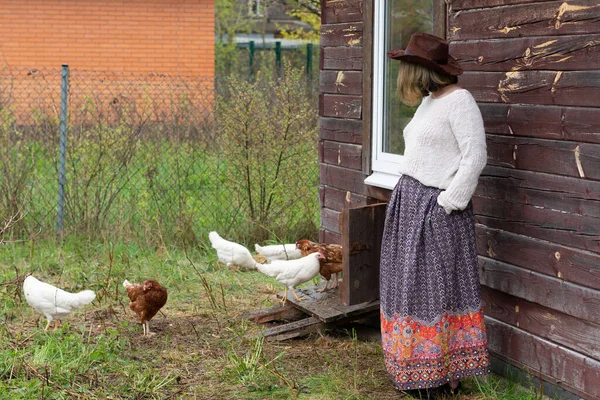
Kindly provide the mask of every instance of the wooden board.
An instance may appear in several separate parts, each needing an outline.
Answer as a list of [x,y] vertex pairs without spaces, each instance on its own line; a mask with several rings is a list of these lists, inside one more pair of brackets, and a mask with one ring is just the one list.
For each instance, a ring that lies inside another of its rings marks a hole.
[[319,187],[320,199],[320,203],[322,207],[334,210],[339,211],[346,207],[352,208],[367,205],[369,200],[366,196],[329,187]]
[[488,165],[500,166],[532,171],[596,180],[600,180],[600,144],[592,143],[582,143],[542,139],[525,138],[491,135],[487,135],[488,151]]
[[487,134],[500,134],[516,136],[563,140],[579,142],[600,143],[600,108],[588,108],[511,104],[488,103],[480,103],[479,107],[483,117]]
[[[326,292],[318,292],[322,287],[322,285],[295,289],[299,297],[305,297],[308,299],[301,301],[297,301],[291,293],[288,293],[288,301],[295,307],[307,314],[312,316],[324,323],[330,324],[335,323],[350,322],[356,319],[365,317],[365,315],[379,312],[379,300],[348,306],[341,304],[338,290],[334,289]],[[277,294],[277,297],[282,298],[283,292]]]
[[475,195],[484,198],[530,205],[556,211],[567,214],[574,214],[594,218],[600,218],[600,181],[593,181],[571,177],[567,177],[501,167],[487,166],[483,172],[479,180]]
[[288,303],[284,305],[279,305],[266,309],[253,312],[248,315],[248,319],[249,319],[258,324],[263,324],[268,322],[279,321],[296,321],[306,316],[304,313],[292,305]]
[[362,136],[363,122],[359,120],[351,119],[328,118],[322,117],[320,119],[320,139],[348,143],[358,144],[362,143]]
[[359,47],[321,47],[320,58],[320,70],[345,70],[347,71],[352,70],[362,71],[363,67],[363,48]]
[[327,141],[321,141],[320,146],[322,157],[320,161],[325,163],[348,168],[360,170],[362,166],[362,146],[358,145]]
[[304,336],[313,333],[319,332],[325,329],[326,325],[316,317],[308,317],[303,319],[285,324],[269,328],[260,333],[260,336],[264,337],[268,341],[281,341]]
[[485,40],[458,42],[452,42],[450,46],[450,52],[465,71],[500,71],[533,70],[573,71],[596,70],[600,59],[600,34],[588,35],[553,36],[513,38],[498,40]]
[[328,243],[341,244],[342,238],[341,239],[341,234],[338,232],[333,232],[326,229],[320,229],[319,232],[319,241],[323,243]]
[[359,96],[326,94],[321,94],[319,97],[319,103],[320,111],[319,115],[326,117],[344,118],[355,119],[360,119],[362,115],[362,98]]
[[386,204],[375,204],[356,208],[345,208],[342,212],[342,237],[343,259],[343,271],[344,281],[340,288],[342,303],[349,306],[379,299],[379,263],[381,248],[381,242],[385,220]]
[[449,40],[478,40],[494,38],[567,35],[572,34],[587,34],[600,33],[600,5],[597,0],[571,0],[567,2],[561,0],[481,9],[467,10],[449,13],[448,24],[448,30]]
[[600,290],[600,254],[563,246],[550,242],[491,228],[477,224],[476,229],[478,254],[560,279],[565,281],[574,283],[594,289]]
[[516,297],[530,301],[560,312],[598,324],[600,323],[600,291],[577,285],[522,268],[480,256],[479,261],[481,284]]
[[460,10],[475,8],[479,9],[483,8],[487,8],[508,5],[523,4],[541,2],[546,2],[549,0],[453,0],[451,4],[451,10],[452,12]]
[[362,83],[363,81],[363,76],[362,71],[345,71],[341,70],[337,71],[321,71],[320,76],[320,93],[341,94],[358,95],[362,95],[363,91]]
[[333,232],[341,233],[340,228],[339,229],[340,224],[341,212],[336,210],[333,210],[325,208],[321,208],[320,214],[321,218],[321,227],[330,231]]
[[360,22],[356,22],[333,24],[327,24],[321,25],[320,44],[323,47],[339,47],[343,46],[348,47],[357,47],[362,48],[363,24],[361,20]]
[[600,360],[600,341],[598,336],[600,331],[600,325],[579,319],[546,307],[482,286],[482,294],[485,306],[485,315],[519,328],[540,337],[547,339],[590,357]]
[[349,22],[363,22],[363,0],[329,0],[321,2],[322,6],[322,24],[329,24]]
[[353,193],[364,194],[364,180],[367,176],[361,171],[321,163],[320,168],[320,178],[321,184],[334,187],[343,190],[349,191]]
[[550,341],[537,337],[519,329],[492,318],[486,317],[486,322],[490,351],[515,365],[525,368],[534,375],[541,375],[543,379],[547,380],[581,396],[587,400],[596,400],[600,398],[600,361],[582,355]]
[[600,228],[599,219],[581,215],[564,213],[554,210],[535,206],[479,197],[472,198],[477,222],[495,229],[499,229],[548,241],[593,252],[600,253]]
[[460,84],[469,89],[478,102],[496,102],[544,105],[553,105],[594,107],[598,105],[598,95],[600,91],[600,71],[521,71],[499,72],[465,72],[460,79]]

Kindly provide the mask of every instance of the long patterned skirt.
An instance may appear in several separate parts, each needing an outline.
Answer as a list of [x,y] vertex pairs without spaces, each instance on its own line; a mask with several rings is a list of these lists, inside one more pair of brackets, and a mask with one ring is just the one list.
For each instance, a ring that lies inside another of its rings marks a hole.
[[429,187],[408,176],[402,176],[393,192],[387,210],[381,254],[380,277],[381,326],[384,360],[387,368],[398,390],[433,388],[468,377],[485,375],[489,372],[489,358],[483,314],[475,244],[474,220],[471,205],[462,212],[455,211],[448,215],[436,201],[441,189]]

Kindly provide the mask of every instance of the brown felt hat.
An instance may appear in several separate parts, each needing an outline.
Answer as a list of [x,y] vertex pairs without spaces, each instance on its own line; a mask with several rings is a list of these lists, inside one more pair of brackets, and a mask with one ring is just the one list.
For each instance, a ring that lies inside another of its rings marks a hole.
[[457,61],[449,55],[448,46],[447,42],[436,36],[424,33],[414,33],[411,37],[408,45],[406,49],[393,49],[388,52],[387,56],[392,59],[418,64],[438,72],[454,76],[460,75],[463,71]]

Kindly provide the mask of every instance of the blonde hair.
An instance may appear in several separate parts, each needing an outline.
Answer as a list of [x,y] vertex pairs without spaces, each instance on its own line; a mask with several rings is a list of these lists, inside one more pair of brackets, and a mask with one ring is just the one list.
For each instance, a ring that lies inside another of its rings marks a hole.
[[397,82],[397,92],[402,103],[410,106],[414,106],[418,104],[424,96],[441,88],[457,82],[457,77],[439,73],[418,64],[405,62],[400,61]]

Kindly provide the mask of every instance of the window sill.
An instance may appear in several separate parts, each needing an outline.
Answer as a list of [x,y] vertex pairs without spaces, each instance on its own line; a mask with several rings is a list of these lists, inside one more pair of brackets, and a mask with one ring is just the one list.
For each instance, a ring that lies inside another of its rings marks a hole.
[[363,181],[366,185],[379,187],[384,189],[393,190],[399,179],[401,175],[396,175],[380,172],[374,172]]

